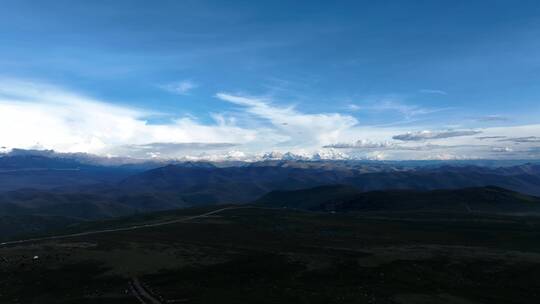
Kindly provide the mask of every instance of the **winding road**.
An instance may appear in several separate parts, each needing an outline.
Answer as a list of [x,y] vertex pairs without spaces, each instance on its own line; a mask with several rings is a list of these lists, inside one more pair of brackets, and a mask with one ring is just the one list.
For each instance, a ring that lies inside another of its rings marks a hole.
[[9,241],[0,243],[0,247],[4,246],[37,242],[41,241],[63,239],[84,236],[116,232],[137,230],[140,229],[155,227],[178,223],[189,221],[195,219],[204,217],[222,212],[228,210],[255,208],[253,207],[226,207],[202,214],[168,221],[146,224],[137,225],[126,227],[98,230],[69,234],[26,239],[13,241]]
[[134,277],[130,282],[130,288],[132,293],[138,300],[141,304],[163,304],[164,302],[155,297],[141,284],[140,280],[136,277]]

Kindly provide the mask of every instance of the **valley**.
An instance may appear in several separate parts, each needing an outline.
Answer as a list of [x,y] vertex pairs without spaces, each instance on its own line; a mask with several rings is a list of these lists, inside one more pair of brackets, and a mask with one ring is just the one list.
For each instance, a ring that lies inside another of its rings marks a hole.
[[[136,303],[138,294],[129,290],[135,277],[163,304],[176,301],[192,303],[211,303],[217,301],[224,303],[252,302],[267,303],[299,302],[330,303],[530,303],[539,296],[540,252],[538,245],[540,218],[470,214],[419,213],[371,214],[334,214],[242,206],[222,209],[187,209],[160,213],[150,220],[125,218],[116,223],[93,223],[94,227],[118,225],[140,229],[111,229],[106,233],[84,233],[64,238],[44,239],[0,246],[1,267],[0,302],[13,303]],[[153,303],[144,296],[145,303]]]
[[430,165],[418,166],[377,163],[278,161],[234,164],[178,163],[154,167],[150,164],[125,167],[90,165],[74,160],[32,156],[22,158],[5,156],[0,162],[6,169],[0,177],[6,180],[15,173],[19,176],[0,195],[0,303],[143,303],[394,303],[401,304],[446,303],[535,303],[540,299],[540,244],[540,199],[534,195],[539,189],[540,168],[535,163],[499,167]]

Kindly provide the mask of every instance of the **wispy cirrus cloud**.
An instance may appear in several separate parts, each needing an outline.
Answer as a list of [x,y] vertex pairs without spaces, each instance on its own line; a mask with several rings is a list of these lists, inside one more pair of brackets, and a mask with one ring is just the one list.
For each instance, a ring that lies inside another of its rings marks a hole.
[[434,89],[423,89],[419,90],[420,93],[429,94],[445,95],[449,94],[446,91]]
[[500,141],[504,141],[516,143],[540,143],[540,137],[536,136],[528,136],[524,137],[514,137],[503,139],[498,140]]
[[292,106],[278,106],[272,103],[272,101],[264,98],[225,93],[219,93],[215,96],[224,101],[243,107],[245,111],[257,117],[270,123],[282,135],[286,136],[284,142],[298,146],[310,147],[319,146],[325,143],[335,141],[346,131],[359,123],[353,116],[336,113],[322,113],[312,114],[304,113]]
[[506,147],[492,147],[492,151],[498,153],[502,153],[513,152],[514,150],[512,148],[508,147],[504,146]]
[[200,85],[190,80],[182,80],[184,81],[175,82],[159,86],[163,89],[171,93],[177,94],[180,95],[186,95],[194,89],[198,88],[199,86]]
[[392,148],[396,147],[396,144],[385,141],[386,142],[376,142],[369,140],[357,140],[356,142],[350,143],[339,143],[324,145],[323,148],[346,149],[385,149]]
[[506,136],[479,136],[481,137],[476,137],[476,139],[482,140],[486,140],[499,139],[506,138]]
[[479,134],[483,131],[471,130],[456,130],[436,131],[432,131],[427,130],[423,131],[413,132],[408,132],[404,134],[396,135],[391,138],[402,141],[420,141],[436,139],[444,139],[454,137],[469,136]]
[[396,112],[408,119],[421,115],[425,115],[442,111],[450,109],[448,108],[428,108],[417,105],[409,104],[399,101],[391,99],[384,99],[368,104],[364,105],[354,104],[349,104],[348,109],[352,111],[384,112]]
[[375,142],[368,140],[359,140],[352,143],[339,143],[328,145],[323,146],[323,148],[341,149],[350,150],[363,150],[392,151],[418,151],[416,152],[424,151],[445,150],[466,149],[488,147],[485,145],[461,145],[421,144],[417,144],[411,145],[392,142],[387,141],[381,142]]
[[477,117],[474,119],[480,122],[500,122],[507,121],[511,120],[507,117],[502,115],[487,115],[483,116]]
[[238,146],[240,144],[232,143],[223,143],[215,142],[217,143],[194,142],[156,142],[154,143],[149,143],[137,145],[125,145],[115,148],[115,152],[118,154],[128,154],[133,157],[141,158],[156,157],[166,157],[174,155],[197,154],[203,152],[225,150]]
[[358,111],[362,109],[362,107],[358,105],[354,104],[348,104],[346,108],[351,111]]

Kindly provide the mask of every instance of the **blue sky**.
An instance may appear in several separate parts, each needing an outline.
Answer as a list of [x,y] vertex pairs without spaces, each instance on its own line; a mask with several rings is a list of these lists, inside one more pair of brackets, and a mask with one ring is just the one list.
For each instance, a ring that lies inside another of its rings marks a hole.
[[0,133],[0,145],[9,148],[44,148],[62,151],[146,157],[169,157],[254,154],[273,151],[383,159],[466,158],[537,158],[540,154],[540,5],[535,1],[343,1],[337,4],[327,1],[18,1],[2,0],[0,14],[0,127],[11,132]]

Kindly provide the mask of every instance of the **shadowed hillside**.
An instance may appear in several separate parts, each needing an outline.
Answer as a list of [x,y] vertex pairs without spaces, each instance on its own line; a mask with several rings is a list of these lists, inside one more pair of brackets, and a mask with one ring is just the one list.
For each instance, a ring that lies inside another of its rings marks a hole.
[[274,191],[266,194],[255,202],[269,206],[293,208],[317,211],[338,211],[342,212],[357,211],[384,211],[388,212],[403,211],[460,212],[466,213],[470,212],[493,213],[540,213],[540,198],[521,194],[516,192],[497,187],[466,188],[462,189],[422,191],[412,190],[391,190],[366,192],[362,193],[355,189],[347,186],[339,185],[335,186],[325,186],[293,191]]

